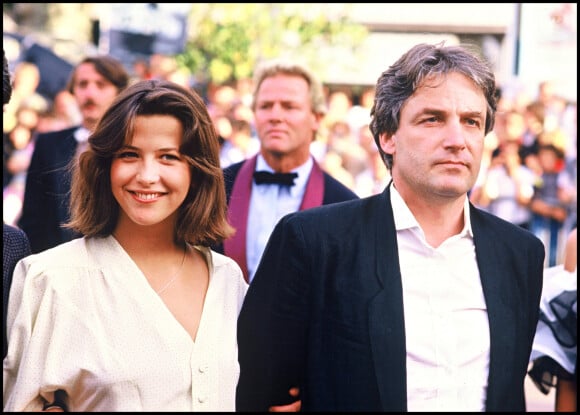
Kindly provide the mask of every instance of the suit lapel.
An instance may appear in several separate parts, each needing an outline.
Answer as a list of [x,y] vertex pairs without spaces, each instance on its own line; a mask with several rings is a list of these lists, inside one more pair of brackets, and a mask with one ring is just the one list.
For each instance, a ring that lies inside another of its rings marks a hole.
[[481,282],[486,304],[489,324],[490,338],[490,358],[486,405],[488,410],[494,407],[494,402],[503,392],[501,379],[506,367],[511,367],[515,352],[513,338],[515,334],[510,328],[517,327],[517,317],[513,305],[519,294],[513,278],[506,269],[506,264],[502,263],[501,244],[497,239],[498,235],[492,232],[482,224],[479,216],[471,207],[471,217],[476,255]]
[[307,183],[305,192],[302,203],[301,202],[300,210],[304,210],[310,208],[322,205],[324,192],[324,180],[323,173],[321,169],[315,160]]
[[406,354],[401,275],[398,257],[398,249],[392,207],[390,201],[390,191],[388,186],[380,196],[376,198],[372,211],[368,212],[369,216],[379,219],[379,223],[373,222],[373,226],[366,231],[368,235],[373,235],[376,261],[375,270],[376,277],[382,289],[371,301],[368,309],[370,342],[372,350],[378,387],[384,411],[395,411],[399,412],[407,410],[406,373]]
[[235,260],[240,266],[242,270],[244,278],[248,283],[249,277],[246,255],[246,242],[247,224],[253,176],[257,159],[257,155],[244,162],[237,175],[234,182],[228,208],[228,222],[236,229],[236,233],[230,238],[224,241],[224,253]]

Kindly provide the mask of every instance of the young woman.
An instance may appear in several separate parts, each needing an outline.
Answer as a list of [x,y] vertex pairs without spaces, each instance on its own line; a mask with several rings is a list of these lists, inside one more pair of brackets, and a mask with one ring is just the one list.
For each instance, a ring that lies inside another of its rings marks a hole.
[[104,115],[89,140],[90,147],[74,166],[71,199],[71,221],[66,225],[85,236],[19,261],[15,271],[8,312],[9,350],[4,362],[4,411],[71,410],[76,411],[235,411],[235,390],[239,374],[237,354],[236,321],[247,287],[239,267],[234,260],[208,249],[231,235],[234,229],[226,221],[226,203],[217,136],[203,101],[198,95],[171,82],[149,80],[135,83],[120,94]]

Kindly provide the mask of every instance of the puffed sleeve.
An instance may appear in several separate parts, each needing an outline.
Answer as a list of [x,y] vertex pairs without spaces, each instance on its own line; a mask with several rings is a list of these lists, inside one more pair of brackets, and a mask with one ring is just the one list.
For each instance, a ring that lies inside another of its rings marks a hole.
[[[45,380],[47,361],[51,358],[48,347],[51,341],[51,334],[53,330],[52,312],[53,306],[53,297],[47,290],[47,278],[43,278],[42,269],[31,259],[27,258],[18,262],[14,271],[8,306],[7,319],[8,353],[3,362],[3,393],[4,411],[41,411],[44,403],[54,401],[54,391],[58,389],[57,385],[53,387]],[[65,359],[63,355],[59,358]]]

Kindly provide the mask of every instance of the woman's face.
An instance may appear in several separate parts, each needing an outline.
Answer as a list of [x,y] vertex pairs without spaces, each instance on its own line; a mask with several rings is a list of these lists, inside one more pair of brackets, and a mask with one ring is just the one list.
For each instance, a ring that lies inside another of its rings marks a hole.
[[178,118],[168,115],[137,116],[133,136],[115,156],[111,166],[111,182],[112,192],[120,207],[120,215],[117,227],[126,225],[142,227],[157,225],[165,223],[173,229],[179,208],[184,201],[189,191],[191,180],[190,166],[179,150],[183,134],[183,128]]

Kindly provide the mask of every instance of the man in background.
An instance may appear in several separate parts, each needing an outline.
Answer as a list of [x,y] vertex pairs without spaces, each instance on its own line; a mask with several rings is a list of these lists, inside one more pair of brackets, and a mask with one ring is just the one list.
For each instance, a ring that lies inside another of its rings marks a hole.
[[104,55],[84,58],[74,69],[69,80],[68,89],[75,97],[82,116],[81,125],[58,131],[39,134],[36,138],[35,147],[27,173],[22,212],[18,225],[28,236],[33,254],[39,252],[80,236],[60,226],[69,221],[70,164],[87,145],[87,140],[99,120],[119,92],[128,85],[129,75],[121,62],[110,56]]
[[227,167],[224,171],[230,223],[237,229],[236,234],[215,249],[235,259],[241,267],[247,281],[251,282],[270,234],[276,223],[285,214],[317,206],[359,198],[356,194],[320,168],[310,151],[310,145],[314,141],[322,119],[326,111],[326,103],[321,84],[307,68],[297,63],[280,60],[272,60],[264,63],[256,69],[252,107],[255,115],[255,125],[260,144],[259,153],[255,156]]

